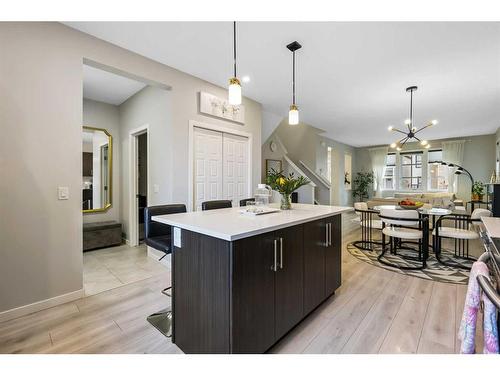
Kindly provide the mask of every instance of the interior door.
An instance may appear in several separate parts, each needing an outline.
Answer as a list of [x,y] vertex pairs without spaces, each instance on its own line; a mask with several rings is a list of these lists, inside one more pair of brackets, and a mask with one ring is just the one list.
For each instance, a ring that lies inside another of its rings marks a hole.
[[248,198],[248,143],[248,138],[226,133],[223,133],[223,199],[231,200],[233,207],[239,206],[239,201],[242,199]]
[[194,129],[194,197],[196,210],[201,210],[201,203],[204,201],[222,199],[223,193],[223,136],[221,132],[214,131],[196,127]]

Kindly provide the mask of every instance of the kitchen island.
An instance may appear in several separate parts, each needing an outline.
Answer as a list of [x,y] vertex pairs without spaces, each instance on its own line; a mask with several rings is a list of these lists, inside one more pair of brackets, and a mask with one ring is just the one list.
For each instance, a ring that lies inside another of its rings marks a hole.
[[347,207],[294,204],[292,210],[282,211],[256,216],[248,216],[240,213],[241,207],[158,216],[152,219],[172,226],[172,280],[173,342],[186,353],[263,353],[267,350],[332,294],[341,285],[341,213],[353,210]]

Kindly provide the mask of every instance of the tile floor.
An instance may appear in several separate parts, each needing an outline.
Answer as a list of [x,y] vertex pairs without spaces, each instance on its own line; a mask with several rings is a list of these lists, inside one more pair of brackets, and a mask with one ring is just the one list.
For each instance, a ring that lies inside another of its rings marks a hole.
[[127,245],[101,249],[85,252],[83,258],[83,278],[85,294],[87,296],[94,295],[109,290],[165,273],[165,270],[170,268],[169,260],[169,256],[165,257],[161,262],[147,255],[147,248],[144,244],[137,247],[131,247]]

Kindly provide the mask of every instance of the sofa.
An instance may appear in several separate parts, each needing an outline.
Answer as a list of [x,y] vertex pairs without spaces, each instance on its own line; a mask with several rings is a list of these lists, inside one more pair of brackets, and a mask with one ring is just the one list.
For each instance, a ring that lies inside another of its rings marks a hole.
[[455,193],[441,192],[426,192],[424,193],[395,193],[393,197],[373,197],[367,202],[369,209],[375,206],[384,205],[397,205],[401,201],[405,199],[410,199],[414,201],[419,201],[426,204],[430,204],[433,206],[447,206],[452,203],[456,206],[463,206],[463,201],[456,198]]

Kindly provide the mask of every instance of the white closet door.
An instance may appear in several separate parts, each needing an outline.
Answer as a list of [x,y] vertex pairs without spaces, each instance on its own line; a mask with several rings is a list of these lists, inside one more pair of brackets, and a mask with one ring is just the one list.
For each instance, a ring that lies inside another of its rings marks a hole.
[[232,200],[233,207],[239,206],[239,201],[242,199],[249,198],[248,185],[248,142],[248,138],[225,133],[223,135],[223,193],[224,199]]
[[201,211],[201,203],[204,201],[222,199],[223,195],[223,136],[220,132],[194,127],[194,187],[195,209]]

